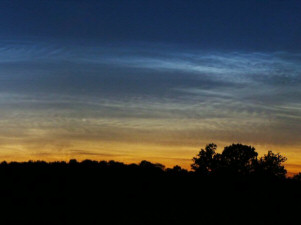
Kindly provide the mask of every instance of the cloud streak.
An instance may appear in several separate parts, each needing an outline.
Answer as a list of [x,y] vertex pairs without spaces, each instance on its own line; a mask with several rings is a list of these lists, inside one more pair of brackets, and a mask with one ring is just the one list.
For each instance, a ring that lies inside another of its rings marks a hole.
[[[215,52],[184,49],[175,49],[169,46],[137,46],[100,47],[24,43],[20,44],[3,42],[0,46],[0,63],[2,67],[0,74],[0,126],[0,144],[3,150],[2,155],[19,155],[38,156],[40,149],[45,149],[41,154],[50,158],[69,157],[76,153],[76,149],[87,149],[87,156],[104,156],[116,153],[120,157],[133,157],[133,155],[164,158],[175,148],[181,149],[170,158],[189,158],[199,144],[211,141],[222,143],[238,141],[265,146],[290,146],[288,152],[300,151],[301,111],[300,100],[301,95],[300,86],[301,56],[295,53],[283,52]],[[85,152],[81,151],[77,154],[83,156]]]

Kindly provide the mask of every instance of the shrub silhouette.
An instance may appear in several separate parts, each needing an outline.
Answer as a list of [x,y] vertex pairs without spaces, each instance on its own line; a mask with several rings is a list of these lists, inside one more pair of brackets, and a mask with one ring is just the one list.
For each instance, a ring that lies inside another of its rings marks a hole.
[[299,173],[295,175],[293,177],[294,180],[301,181],[301,173]]

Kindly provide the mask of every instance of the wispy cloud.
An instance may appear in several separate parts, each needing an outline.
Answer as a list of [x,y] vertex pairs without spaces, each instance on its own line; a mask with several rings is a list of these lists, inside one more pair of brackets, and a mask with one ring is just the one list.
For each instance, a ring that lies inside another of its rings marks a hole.
[[[142,148],[143,144],[169,151],[172,146],[192,148],[202,141],[214,141],[225,142],[240,141],[264,145],[280,145],[300,146],[301,118],[300,102],[301,92],[301,55],[287,52],[211,52],[150,46],[138,47],[121,46],[117,47],[100,47],[22,43],[1,43],[0,48],[0,63],[2,67],[0,74],[0,126],[0,145],[7,151],[25,152],[40,148],[49,149],[42,154],[72,154],[72,149],[81,149],[87,146],[87,155],[103,155],[111,154],[106,148],[113,145],[115,151],[125,144],[127,149],[117,153],[125,157],[129,154],[129,148]],[[146,154],[149,149],[142,150],[141,155]],[[187,153],[182,149],[181,157]],[[84,151],[78,154],[85,155]]]

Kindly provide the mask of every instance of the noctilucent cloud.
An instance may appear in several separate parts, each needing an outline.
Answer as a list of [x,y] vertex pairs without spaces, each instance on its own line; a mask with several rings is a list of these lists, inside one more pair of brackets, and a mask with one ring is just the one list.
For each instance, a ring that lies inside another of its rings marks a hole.
[[254,145],[261,154],[271,149],[288,157],[287,169],[292,172],[301,170],[301,5],[299,1],[288,0],[220,1],[113,1],[74,0],[28,1],[1,0],[0,8],[0,160],[67,160],[71,158],[106,160],[110,159],[128,162],[136,162],[145,159],[171,166],[177,164],[188,168],[192,158],[205,143],[214,142],[221,147],[236,142]]

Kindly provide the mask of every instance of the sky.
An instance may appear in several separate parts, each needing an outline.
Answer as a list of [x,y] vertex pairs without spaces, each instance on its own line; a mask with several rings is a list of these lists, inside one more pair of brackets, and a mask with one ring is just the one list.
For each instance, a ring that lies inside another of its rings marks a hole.
[[126,162],[138,162],[144,159],[165,164],[169,167],[178,164],[188,169],[192,159],[205,144],[213,142],[218,144],[218,152],[225,146],[237,142],[255,146],[261,156],[269,150],[281,153],[288,158],[286,167],[291,172],[301,171],[301,7],[300,1],[286,0],[231,0],[227,1],[207,0],[202,1],[180,0],[169,1],[159,0],[146,1],[42,0],[1,0],[0,5],[0,160],[13,161],[42,160],[50,161],[76,159],[114,160]]

